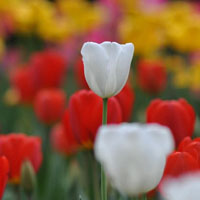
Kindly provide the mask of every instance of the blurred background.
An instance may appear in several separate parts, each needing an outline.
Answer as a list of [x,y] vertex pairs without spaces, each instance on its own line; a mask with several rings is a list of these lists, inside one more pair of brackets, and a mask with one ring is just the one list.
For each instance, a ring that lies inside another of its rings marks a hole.
[[[134,92],[134,108],[128,121],[136,121],[145,122],[145,111],[151,100],[155,98],[172,99],[185,98],[195,109],[197,116],[195,133],[197,137],[199,132],[200,100],[200,4],[198,0],[189,1],[163,0],[32,0],[0,0],[0,129],[1,133],[25,133],[29,135],[42,136],[43,142],[49,140],[51,133],[55,123],[48,123],[54,120],[39,116],[42,109],[37,107],[36,98],[42,89],[61,89],[66,95],[65,108],[71,95],[82,88],[89,89],[84,77],[82,60],[80,50],[84,42],[89,41],[99,42],[108,41],[115,41],[119,43],[132,42],[135,46],[135,51],[129,79],[130,84]],[[57,148],[60,144],[52,148],[50,143],[47,154],[48,159],[43,159],[43,165],[38,174],[38,184],[37,199],[69,199],[73,200],[80,198],[87,199],[87,178],[91,171],[83,172],[84,167],[88,170],[87,159],[94,159],[88,152],[82,151],[75,154],[67,153],[62,149]],[[5,192],[4,200],[14,199],[12,188],[8,187]],[[111,198],[115,199],[116,195],[111,193]],[[45,148],[43,143],[44,156],[46,156]],[[62,121],[60,116],[56,121]]]

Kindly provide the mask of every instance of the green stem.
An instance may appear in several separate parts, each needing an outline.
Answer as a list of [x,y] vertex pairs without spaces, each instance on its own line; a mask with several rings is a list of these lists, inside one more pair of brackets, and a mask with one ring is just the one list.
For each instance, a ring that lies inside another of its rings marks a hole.
[[108,99],[106,98],[104,99],[103,100],[103,112],[102,123],[103,125],[107,124],[107,105]]
[[143,194],[141,198],[143,200],[147,200],[147,195],[145,194]]
[[89,196],[90,198],[88,199],[93,200],[95,199],[95,197],[94,184],[93,177],[94,179],[93,174],[93,169],[94,171],[93,166],[93,164],[92,153],[90,152],[85,153],[87,154],[87,159],[86,161],[88,165],[87,167],[88,171],[87,173],[89,189]]
[[[101,200],[107,200],[107,182],[105,174],[102,167],[101,168]],[[106,99],[103,99],[103,110],[102,119],[102,123],[103,125],[107,124],[107,106],[108,98],[104,98]]]
[[15,197],[16,195],[16,200],[20,200],[21,198],[20,190],[20,186],[19,185],[15,185],[14,187]]

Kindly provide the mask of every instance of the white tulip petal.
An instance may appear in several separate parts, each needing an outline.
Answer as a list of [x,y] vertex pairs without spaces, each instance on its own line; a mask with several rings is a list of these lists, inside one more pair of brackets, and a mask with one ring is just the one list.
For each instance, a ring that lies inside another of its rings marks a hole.
[[128,78],[130,67],[131,62],[133,55],[134,48],[133,44],[129,43],[124,45],[121,45],[115,42],[104,42],[99,44],[92,42],[86,42],[82,48],[81,53],[83,57],[84,67],[84,71],[86,80],[89,86],[95,93],[103,98],[107,98],[115,95],[120,92],[120,91],[124,86]]
[[[104,168],[106,173],[111,180],[112,185],[120,191],[120,192],[131,195],[137,195],[151,190],[156,187],[160,180],[162,176],[164,169],[166,160],[167,152],[173,146],[171,136],[168,137],[164,135],[171,135],[170,131],[164,127],[156,124],[146,125],[142,125],[138,123],[131,124],[111,125],[101,127],[98,132],[95,144],[95,153],[96,157],[100,162]],[[157,141],[155,136],[159,131],[161,135]]]
[[92,42],[88,42],[84,44],[82,48],[81,53],[83,57],[84,68],[84,72],[86,80],[91,90],[93,90],[98,96],[104,95],[105,85],[107,78],[107,72],[106,74],[107,68],[107,64],[109,59],[107,53],[106,55],[106,51],[101,46],[96,43]]
[[119,56],[117,61],[116,72],[117,82],[117,86],[116,90],[115,95],[121,91],[121,90],[124,86],[128,78],[129,73],[130,69],[130,65],[133,57],[134,51],[134,47],[132,43],[128,43],[124,45],[122,45],[122,47],[121,52]]
[[181,175],[183,176],[176,178],[170,178],[164,181],[164,182],[162,185],[162,194],[163,194],[165,198],[163,199],[168,200],[196,200],[200,199],[200,173],[198,172],[194,173],[194,172],[190,174]]

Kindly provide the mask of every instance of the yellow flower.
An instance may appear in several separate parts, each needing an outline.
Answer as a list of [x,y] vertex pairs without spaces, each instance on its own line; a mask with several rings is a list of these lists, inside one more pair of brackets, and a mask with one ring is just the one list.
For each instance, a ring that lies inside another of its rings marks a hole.
[[173,83],[175,87],[180,88],[188,88],[190,85],[190,74],[188,70],[181,70],[180,68],[180,70],[173,74]]
[[4,52],[4,43],[2,38],[0,38],[0,61],[2,57]]
[[172,3],[168,4],[168,5],[163,13],[163,22],[164,28],[166,35],[166,40],[168,41],[168,45],[171,46],[179,51],[183,52],[187,52],[196,50],[200,49],[200,40],[199,36],[200,32],[200,15],[196,13],[195,14],[194,8],[192,4],[181,2],[175,2],[177,3]]
[[200,89],[200,65],[196,65],[196,66],[191,67],[190,74],[190,88],[193,89]]
[[141,54],[148,54],[154,52],[163,46],[165,42],[162,27],[162,21],[160,21],[160,17],[158,16],[162,13],[156,13],[158,14],[152,13],[132,13],[134,12],[130,13],[124,18],[120,24],[119,28],[119,32],[123,42],[133,42],[135,46],[136,52],[136,53]]
[[62,13],[66,18],[69,23],[70,23],[74,33],[84,33],[87,31],[91,30],[91,29],[96,27],[101,24],[104,18],[103,16],[104,16],[101,9],[98,5],[92,4],[84,0],[75,0],[77,1],[71,0],[66,1],[60,0],[58,1],[58,5]]

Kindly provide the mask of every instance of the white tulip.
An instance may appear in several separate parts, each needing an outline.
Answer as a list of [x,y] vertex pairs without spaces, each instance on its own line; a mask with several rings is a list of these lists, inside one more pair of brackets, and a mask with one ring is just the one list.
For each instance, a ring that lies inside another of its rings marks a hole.
[[174,149],[174,142],[170,130],[166,127],[156,124],[142,124],[136,123],[128,124],[124,123],[119,125],[113,125],[101,126],[98,131],[96,140],[95,145],[95,155],[97,159],[102,165],[104,169],[106,174],[110,178],[112,186],[116,188],[122,193],[132,196],[144,193],[149,191],[155,188],[158,184],[163,174],[164,169],[167,155]]
[[85,42],[81,50],[81,53],[83,57],[84,68],[84,72],[86,80],[91,90],[92,90],[99,96],[103,98],[107,98],[115,95],[119,93],[124,86],[127,81],[130,69],[130,67],[134,51],[134,47],[132,43],[128,43],[123,45],[121,45],[115,42],[104,42],[100,44],[92,42]]
[[178,178],[172,178],[167,180],[162,184],[162,188],[161,188],[163,196],[165,197],[165,200],[199,200],[200,198],[200,172],[196,172],[198,173],[187,174],[182,176]]

